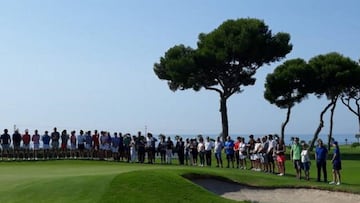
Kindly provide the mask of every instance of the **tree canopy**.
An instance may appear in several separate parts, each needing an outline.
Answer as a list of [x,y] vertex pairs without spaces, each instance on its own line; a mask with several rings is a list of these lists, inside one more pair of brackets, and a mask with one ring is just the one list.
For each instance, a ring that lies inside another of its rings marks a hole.
[[284,63],[275,68],[274,72],[267,75],[265,85],[265,89],[264,96],[266,100],[275,105],[281,108],[287,109],[287,114],[286,119],[281,128],[281,137],[284,141],[284,134],[285,128],[290,119],[291,109],[295,104],[301,102],[307,96],[309,87],[307,85],[307,81],[311,72],[310,68],[305,60],[299,58],[285,61]]
[[160,60],[160,62],[154,64],[154,71],[158,78],[163,80],[167,80],[169,88],[173,91],[193,88],[196,92],[202,88],[215,91],[220,95],[220,109],[222,121],[222,133],[224,137],[228,136],[227,99],[234,94],[243,91],[242,86],[254,85],[256,79],[254,76],[258,68],[266,64],[280,60],[286,56],[292,49],[290,42],[290,35],[287,33],[281,33],[273,34],[266,24],[260,20],[252,18],[245,18],[234,20],[227,20],[210,33],[203,33],[199,34],[197,46],[195,49],[181,44],[170,48]]
[[354,80],[354,74],[358,68],[358,64],[353,60],[338,53],[333,52],[323,55],[319,55],[314,57],[309,61],[309,65],[311,66],[313,73],[309,82],[311,89],[309,89],[309,93],[313,93],[319,97],[325,95],[330,102],[329,103],[320,114],[320,122],[310,146],[312,148],[324,124],[323,120],[323,116],[328,109],[331,108],[330,123],[330,131],[328,135],[328,145],[330,148],[330,142],[332,137],[333,121],[334,112],[339,96],[347,89],[352,86],[352,80]]

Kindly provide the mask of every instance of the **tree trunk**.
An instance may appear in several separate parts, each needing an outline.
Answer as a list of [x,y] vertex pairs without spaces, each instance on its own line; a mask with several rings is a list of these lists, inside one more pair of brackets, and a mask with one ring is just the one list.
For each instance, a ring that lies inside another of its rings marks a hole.
[[220,108],[222,123],[222,135],[224,140],[226,140],[226,138],[229,134],[228,123],[227,106],[227,98],[223,96],[220,96]]
[[327,105],[321,113],[320,116],[320,122],[318,127],[311,142],[309,149],[309,151],[312,151],[315,143],[318,138],[319,132],[320,134],[322,127],[323,129],[324,124],[323,117],[327,110],[332,106],[332,101],[331,103]]
[[286,119],[284,123],[282,123],[281,130],[281,138],[284,142],[284,136],[285,138],[284,131],[285,133],[285,128],[289,121],[291,112],[291,106],[289,106],[287,110],[287,114]]
[[330,150],[331,146],[332,135],[333,129],[333,121],[334,111],[336,107],[338,97],[334,97],[336,98],[332,99],[332,103],[333,103],[331,110],[330,121],[330,131],[328,135],[328,150]]

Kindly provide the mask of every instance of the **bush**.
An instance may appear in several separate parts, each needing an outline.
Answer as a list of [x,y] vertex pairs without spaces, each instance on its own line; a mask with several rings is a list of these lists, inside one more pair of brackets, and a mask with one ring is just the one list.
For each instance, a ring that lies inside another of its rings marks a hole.
[[356,142],[355,142],[351,144],[351,148],[355,148],[360,146],[360,143]]

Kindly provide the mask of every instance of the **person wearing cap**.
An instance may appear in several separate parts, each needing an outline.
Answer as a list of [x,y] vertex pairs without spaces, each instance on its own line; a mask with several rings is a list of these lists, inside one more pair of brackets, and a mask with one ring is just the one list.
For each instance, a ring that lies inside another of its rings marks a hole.
[[317,181],[320,182],[321,180],[321,170],[323,171],[324,181],[325,182],[327,182],[327,176],[326,161],[328,153],[328,152],[327,148],[323,145],[323,141],[320,139],[318,139],[318,145],[316,148],[315,156],[317,168]]
[[331,162],[332,160],[333,168],[332,172],[333,174],[333,181],[328,184],[333,184],[340,185],[341,183],[341,179],[340,170],[342,169],[341,164],[340,152],[339,148],[338,143],[336,140],[333,144],[334,150],[333,156]]
[[295,137],[294,140],[294,142],[291,147],[290,154],[290,159],[292,159],[294,166],[294,167],[296,171],[296,177],[299,179],[301,179],[301,150],[302,150],[301,146],[299,142],[299,138],[297,137]]

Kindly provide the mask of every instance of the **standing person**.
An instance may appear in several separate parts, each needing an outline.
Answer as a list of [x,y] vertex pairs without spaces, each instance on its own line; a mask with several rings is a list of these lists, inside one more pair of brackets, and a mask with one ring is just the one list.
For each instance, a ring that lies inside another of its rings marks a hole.
[[22,140],[21,134],[20,134],[18,129],[16,129],[12,136],[14,150],[13,155],[13,160],[21,158],[20,157],[20,144]]
[[279,176],[283,176],[285,173],[285,162],[286,160],[285,155],[286,147],[284,141],[281,139],[280,139],[275,148],[277,157]]
[[10,135],[8,133],[8,129],[4,129],[4,133],[0,136],[0,138],[2,149],[2,155],[1,153],[2,158],[9,158],[9,151],[10,147],[11,139]]
[[212,151],[214,147],[214,143],[210,138],[209,136],[206,137],[205,146],[205,153],[206,165],[210,167],[211,165],[212,155]]
[[251,166],[250,165],[250,170],[252,170],[253,169],[255,164],[256,158],[254,151],[255,147],[255,142],[254,135],[250,134],[252,135],[249,135],[249,141],[247,145],[248,152],[250,160]]
[[167,147],[165,140],[165,136],[161,135],[160,136],[160,141],[158,145],[158,150],[160,153],[161,164],[165,164],[166,162],[166,145]]
[[323,145],[323,141],[320,139],[318,139],[318,145],[316,148],[315,156],[317,168],[317,181],[320,182],[321,180],[321,170],[323,171],[324,181],[325,182],[327,182],[327,176],[326,161],[328,153],[328,152],[327,148]]
[[82,130],[80,130],[80,134],[77,136],[77,140],[79,153],[79,158],[84,158],[85,142],[84,131]]
[[275,151],[274,149],[277,143],[276,142],[273,138],[273,135],[271,134],[269,134],[268,139],[269,144],[267,152],[268,159],[269,165],[269,172],[271,173],[275,173],[275,158],[276,156]]
[[229,136],[227,136],[227,140],[224,145],[226,157],[227,157],[227,168],[231,167],[230,166],[230,162],[231,163],[233,168],[234,168],[234,141],[230,139],[232,138]]
[[167,142],[166,143],[166,163],[168,164],[172,164],[172,156],[173,152],[174,144],[169,135]]
[[245,138],[243,137],[241,137],[241,141],[239,145],[239,153],[240,165],[240,169],[245,169],[247,168],[246,163],[247,151],[246,147]]
[[33,149],[33,155],[35,160],[38,160],[38,152],[40,148],[40,135],[38,134],[38,130],[35,130],[34,133],[33,137],[32,135]]
[[234,144],[234,155],[236,162],[236,168],[239,168],[239,163],[240,161],[239,154],[240,156],[239,151],[240,139],[242,138],[238,137],[237,138]]
[[75,136],[76,131],[71,131],[70,142],[71,158],[76,159],[77,157],[77,151],[76,149],[77,141],[76,134]]
[[205,163],[205,157],[204,159],[205,153],[205,146],[204,142],[203,137],[200,137],[199,140],[199,144],[198,142],[197,148],[199,155],[200,161],[200,165],[198,166],[203,167]]
[[125,134],[124,137],[123,141],[124,143],[124,156],[128,163],[131,161],[130,145],[131,141],[131,135],[129,134]]
[[29,154],[30,147],[30,143],[31,137],[29,133],[29,130],[27,129],[26,128],[25,133],[22,137],[23,145],[24,154],[23,156],[23,160],[27,159],[30,160],[30,152]]
[[43,157],[44,161],[45,159],[49,159],[49,158],[50,142],[51,138],[48,133],[48,131],[45,131],[45,133],[42,137],[43,147]]
[[333,174],[333,181],[328,184],[333,184],[340,185],[341,183],[341,178],[340,171],[342,168],[341,163],[340,152],[339,148],[338,143],[336,140],[333,144],[334,150],[333,156],[331,162],[332,160],[333,168],[332,172]]
[[296,177],[299,179],[301,179],[301,150],[302,150],[301,146],[299,142],[299,138],[297,137],[294,138],[294,143],[292,144],[290,154],[290,158],[292,159],[294,166],[294,167],[296,171]]
[[85,137],[85,145],[86,155],[87,159],[91,159],[93,158],[92,155],[92,140],[91,131],[87,131]]
[[55,158],[59,159],[59,153],[58,155],[59,145],[60,133],[58,132],[56,126],[53,130],[53,132],[51,134],[51,140],[52,150],[53,156],[52,158],[56,159]]
[[96,130],[95,130],[93,135],[92,136],[92,149],[93,147],[92,155],[93,159],[94,157],[98,158],[99,156],[100,144],[98,131]]
[[265,135],[262,139],[262,145],[261,149],[262,147],[261,156],[261,161],[263,166],[263,170],[267,173],[269,172],[269,161],[267,151],[268,153],[269,143],[267,135],[266,137]]
[[189,165],[189,162],[192,163],[192,158],[190,154],[190,141],[188,137],[185,142],[185,152],[184,157],[185,161],[185,165]]
[[136,136],[132,136],[132,138],[130,144],[130,155],[131,159],[130,162],[133,163],[136,161],[136,150],[137,152],[136,147]]
[[118,149],[119,157],[119,161],[123,161],[124,157],[124,148],[125,150],[124,145],[124,138],[121,132],[119,132],[119,151]]
[[222,150],[224,147],[223,142],[221,140],[220,135],[215,142],[214,150],[215,156],[217,163],[216,167],[221,167],[221,168],[223,167],[222,154]]
[[69,135],[68,135],[66,130],[63,130],[61,134],[61,155],[64,159],[67,158],[67,148],[69,137]]
[[180,165],[184,165],[185,145],[184,141],[183,141],[182,137],[180,137],[176,144],[176,148],[175,146],[178,155],[179,163]]
[[144,136],[143,136],[140,134],[138,134],[137,142],[138,156],[138,162],[140,163],[144,163],[145,161],[145,140]]
[[114,137],[111,138],[111,147],[113,159],[114,161],[118,161],[119,155],[118,157],[119,148],[120,140],[116,131],[114,134]]
[[310,158],[307,146],[305,142],[303,142],[302,145],[301,160],[301,164],[302,168],[304,171],[305,175],[305,179],[308,180],[309,180],[310,161]]
[[193,138],[191,141],[190,149],[192,157],[192,165],[196,166],[197,164],[198,151],[197,148],[198,143],[196,138]]

